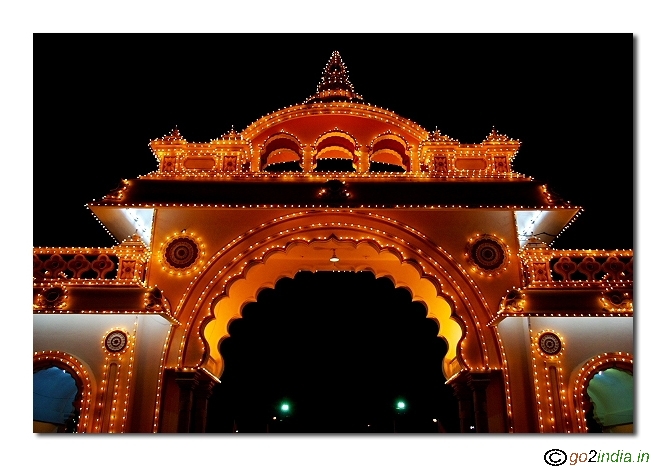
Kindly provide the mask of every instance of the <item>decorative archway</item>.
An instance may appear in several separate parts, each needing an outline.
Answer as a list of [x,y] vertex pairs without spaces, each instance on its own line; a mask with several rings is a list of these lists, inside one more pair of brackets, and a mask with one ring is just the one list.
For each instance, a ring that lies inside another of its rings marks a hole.
[[234,319],[240,318],[240,310],[245,303],[254,301],[262,288],[273,287],[281,277],[292,277],[300,270],[334,270],[334,265],[329,261],[332,249],[336,249],[341,260],[336,267],[346,267],[350,270],[370,270],[378,277],[388,276],[395,285],[409,290],[414,300],[425,304],[429,316],[439,323],[439,336],[447,340],[449,348],[443,362],[443,373],[448,380],[463,371],[485,372],[504,368],[501,344],[494,330],[486,325],[492,316],[489,307],[471,278],[457,260],[418,231],[402,223],[380,215],[343,209],[332,209],[325,211],[303,211],[282,216],[260,225],[239,236],[212,256],[204,268],[194,277],[176,310],[177,317],[183,325],[174,329],[169,338],[165,367],[181,371],[200,369],[218,379],[225,366],[218,348],[220,341],[228,336],[228,325]]
[[577,371],[573,385],[572,393],[574,413],[577,421],[576,428],[578,432],[588,432],[588,428],[586,416],[589,410],[592,409],[591,403],[586,393],[590,382],[597,372],[611,368],[617,368],[633,374],[633,356],[628,353],[616,352],[604,353],[589,360]]
[[[451,304],[437,292],[435,285],[412,264],[403,260],[399,254],[370,240],[337,239],[333,234],[327,238],[291,241],[284,246],[269,249],[260,260],[250,265],[241,276],[229,282],[225,293],[214,300],[212,317],[202,326],[203,337],[208,346],[203,366],[212,373],[221,375],[224,365],[219,349],[219,342],[230,335],[228,328],[231,321],[241,317],[240,311],[245,304],[256,300],[259,290],[268,287],[273,288],[278,279],[285,277],[293,278],[297,272],[304,270],[315,271],[327,270],[370,271],[377,277],[389,277],[396,287],[408,288],[414,301],[422,302],[428,310],[428,317],[436,320],[439,325],[439,336],[447,340],[450,349],[444,357],[443,368],[446,377],[453,375],[458,346],[462,340],[463,328],[453,315]],[[334,250],[339,262],[330,262]]]

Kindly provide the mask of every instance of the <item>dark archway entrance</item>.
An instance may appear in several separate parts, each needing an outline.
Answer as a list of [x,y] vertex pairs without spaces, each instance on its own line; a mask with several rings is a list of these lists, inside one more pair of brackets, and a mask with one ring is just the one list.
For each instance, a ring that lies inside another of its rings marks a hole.
[[[437,336],[437,323],[426,316],[424,304],[413,302],[408,290],[397,289],[388,278],[376,278],[371,272],[300,272],[292,279],[280,279],[275,288],[260,291],[257,302],[248,304],[243,308],[243,318],[232,322],[229,337],[221,343],[221,350],[225,360],[225,371],[209,402],[207,432],[230,432],[237,429],[241,432],[394,432],[459,432],[458,405],[451,388],[446,385],[441,366],[447,343]],[[407,403],[403,413],[395,409],[398,399]],[[289,403],[289,413],[279,410],[283,402]]]

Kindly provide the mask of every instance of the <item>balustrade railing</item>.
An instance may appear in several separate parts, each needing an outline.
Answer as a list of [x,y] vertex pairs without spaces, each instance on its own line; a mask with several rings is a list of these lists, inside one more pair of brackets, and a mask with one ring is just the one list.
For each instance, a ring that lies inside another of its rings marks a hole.
[[35,282],[62,281],[111,280],[134,281],[143,281],[145,277],[146,249],[141,241],[127,241],[117,246],[108,248],[34,248],[33,253],[33,278]]
[[523,250],[521,254],[525,275],[526,286],[531,287],[561,287],[582,286],[607,285],[611,283],[632,285],[634,272],[633,251],[629,250],[617,250],[613,251],[597,250],[553,250],[545,248]]

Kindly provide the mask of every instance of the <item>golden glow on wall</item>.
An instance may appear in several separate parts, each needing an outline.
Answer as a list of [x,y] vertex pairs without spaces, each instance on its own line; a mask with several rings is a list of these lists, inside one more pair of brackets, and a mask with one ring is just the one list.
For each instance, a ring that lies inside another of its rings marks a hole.
[[[446,377],[452,376],[451,362],[457,357],[457,347],[463,333],[460,324],[452,318],[452,310],[450,304],[439,294],[431,281],[423,277],[417,268],[403,261],[398,254],[371,241],[345,241],[332,238],[319,240],[290,242],[285,248],[266,252],[262,260],[246,268],[243,272],[242,277],[234,281],[227,287],[227,291],[216,303],[213,310],[213,319],[204,326],[203,333],[209,353],[203,366],[215,374],[221,374],[224,366],[219,349],[219,340],[228,337],[228,329],[231,321],[241,317],[240,312],[244,304],[255,301],[259,291],[268,287],[272,288],[279,279],[285,277],[293,277],[298,271],[371,271],[378,277],[389,277],[397,287],[406,287],[410,292],[414,300],[424,303],[428,311],[427,317],[435,319],[439,325],[439,336],[446,339],[449,345],[449,350],[444,358],[443,367]],[[340,260],[336,262],[329,261],[334,248]],[[377,318],[381,320],[381,310],[377,310]]]

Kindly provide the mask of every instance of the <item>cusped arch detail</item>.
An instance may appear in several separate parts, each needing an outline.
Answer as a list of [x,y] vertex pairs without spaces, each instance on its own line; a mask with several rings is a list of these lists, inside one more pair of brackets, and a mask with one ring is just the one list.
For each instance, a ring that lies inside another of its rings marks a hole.
[[[444,375],[449,378],[462,367],[458,357],[458,349],[464,334],[464,326],[454,315],[452,304],[443,296],[430,278],[426,276],[417,264],[403,259],[397,251],[381,245],[370,239],[358,240],[340,240],[333,236],[325,239],[291,241],[283,246],[278,246],[265,253],[261,259],[247,264],[242,273],[227,282],[222,292],[213,300],[212,314],[202,326],[201,335],[208,349],[201,367],[219,377],[224,369],[224,363],[220,350],[220,342],[229,336],[229,326],[232,321],[242,317],[241,310],[248,303],[256,301],[260,291],[265,288],[274,288],[277,281],[285,277],[292,278],[300,271],[344,270],[350,272],[371,271],[377,278],[387,277],[398,287],[405,288],[411,293],[412,300],[424,304],[427,310],[427,316],[438,323],[438,336],[447,340],[448,348],[442,363]],[[328,261],[334,248],[341,261],[334,263]]]
[[[450,370],[456,373],[466,370],[490,370],[505,365],[501,342],[495,331],[488,325],[493,314],[474,281],[458,260],[423,234],[408,225],[385,216],[334,209],[330,211],[300,211],[274,218],[248,230],[211,255],[207,264],[193,277],[182,298],[175,308],[175,315],[181,324],[169,335],[165,351],[165,366],[179,370],[191,370],[203,368],[209,353],[209,345],[201,331],[211,318],[214,309],[213,300],[222,299],[233,282],[243,278],[249,271],[268,257],[267,253],[284,249],[287,244],[294,242],[331,239],[350,240],[356,243],[367,240],[386,250],[390,250],[406,264],[411,264],[414,271],[419,270],[424,280],[429,280],[442,298],[450,303],[464,336],[455,347],[456,357],[451,363]],[[320,248],[318,259],[314,253],[303,261],[314,260],[319,264],[331,264]],[[271,287],[277,279],[277,275],[266,283]],[[339,265],[347,265],[346,258]],[[223,325],[220,332],[224,333],[226,329]],[[366,258],[358,258],[359,263]]]
[[45,351],[35,352],[33,356],[33,370],[39,370],[54,366],[66,371],[71,375],[76,384],[78,392],[75,400],[75,404],[79,411],[79,417],[76,428],[76,433],[86,433],[93,432],[93,401],[96,391],[96,386],[92,371],[87,365],[77,358],[72,355],[65,352],[52,350],[53,351]]

